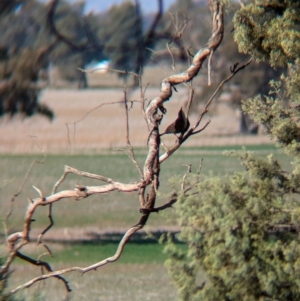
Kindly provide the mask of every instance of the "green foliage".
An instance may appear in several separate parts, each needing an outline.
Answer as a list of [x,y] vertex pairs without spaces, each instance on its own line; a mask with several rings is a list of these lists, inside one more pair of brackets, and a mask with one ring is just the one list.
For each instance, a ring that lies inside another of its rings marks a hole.
[[235,30],[234,36],[241,52],[249,54],[258,61],[264,61],[268,60],[273,67],[280,66],[287,66],[290,62],[294,62],[298,58],[300,51],[300,27],[299,20],[300,2],[296,0],[271,0],[265,1],[257,0],[241,9],[237,13],[234,18]]
[[276,67],[284,66],[289,68],[288,75],[282,75],[281,79],[281,83],[273,81],[270,84],[271,90],[268,95],[254,97],[243,102],[242,107],[243,111],[252,116],[253,120],[263,125],[270,136],[277,141],[282,150],[298,159],[300,147],[299,123],[298,123],[300,115],[299,106],[299,95],[300,91],[299,80],[299,60],[300,46],[299,37],[294,36],[299,34],[300,24],[299,26],[300,1],[256,1],[255,4],[251,4],[241,9],[235,16],[234,20],[236,31],[235,38],[238,43],[240,50],[253,56],[256,60],[268,62],[271,66]]
[[[213,67],[212,80],[212,86],[203,85],[201,81],[201,90],[195,92],[194,111],[198,110],[198,106],[200,102],[205,103],[215,90],[221,81],[229,75],[230,67],[237,63],[242,63],[249,59],[249,56],[239,52],[238,46],[234,39],[234,34],[236,31],[235,25],[232,20],[236,12],[239,11],[240,6],[236,3],[229,3],[225,1],[227,11],[224,14],[224,38],[220,46],[214,55],[214,61],[216,62]],[[269,89],[268,82],[272,79],[279,80],[284,68],[273,69],[268,63],[262,62],[258,63],[252,62],[240,75],[233,78],[230,83],[222,89],[230,94],[230,104],[240,110],[241,104],[241,99],[245,99],[257,94],[267,94]],[[188,22],[182,38],[186,47],[190,47],[190,51],[192,52],[199,47],[203,47],[209,38],[211,33],[211,18],[209,10],[207,6],[203,6],[197,5],[193,2],[177,1],[177,5],[170,9],[175,16],[178,23],[183,22],[184,18],[188,18]],[[249,119],[247,115],[246,123],[241,123],[240,133],[251,133],[253,128],[258,128]],[[168,16],[169,22],[165,21],[166,25],[173,26],[171,23],[172,19]],[[191,42],[191,35],[194,37]],[[245,117],[241,113],[241,118]],[[180,12],[176,14],[176,11]]]
[[[98,242],[89,242],[66,245],[63,250],[55,252],[55,257],[46,260],[51,264],[63,263],[65,265],[75,265],[79,263],[90,264],[111,256],[116,252],[119,244],[119,240],[122,235],[121,231],[120,233],[107,233],[106,237],[100,238]],[[147,236],[144,234],[134,242],[129,242],[125,247],[121,257],[118,261],[119,264],[127,264],[140,263],[144,264],[163,263],[166,258],[162,251],[163,246],[154,241],[153,242],[145,241],[143,238]],[[22,265],[25,262],[19,261]]]
[[229,156],[239,157],[245,171],[226,176],[206,177],[192,176],[185,187],[189,187],[185,194],[181,191],[177,192],[180,196],[176,206],[175,219],[181,228],[180,238],[189,247],[187,252],[178,251],[169,238],[166,248],[169,258],[166,263],[171,277],[178,289],[180,300],[224,300],[228,301],[241,300],[300,300],[300,259],[299,231],[300,219],[299,201],[300,165],[299,95],[300,91],[299,80],[299,23],[300,5],[299,1],[255,1],[237,11],[234,18],[235,38],[241,51],[252,56],[256,60],[275,67],[288,67],[287,75],[282,75],[280,81],[272,80],[269,86],[264,81],[264,91],[270,86],[270,91],[259,95],[246,100],[242,101],[242,109],[256,122],[263,125],[268,135],[277,142],[277,147],[291,158],[292,164],[286,171],[272,154],[265,158],[258,157],[255,153],[245,152],[227,152]]
[[[292,94],[289,103],[292,105],[286,105],[284,100],[280,95],[280,88],[279,90],[280,83],[276,82],[272,82],[271,85],[274,90],[269,92],[274,96],[258,96],[243,102],[242,109],[250,114],[256,122],[263,124],[268,134],[277,141],[282,150],[289,155],[291,155],[298,159],[300,154],[300,137],[298,119],[299,121],[300,113],[298,106],[298,94],[291,92]],[[295,89],[294,83],[290,83],[291,89]],[[292,100],[295,96],[295,101]]]
[[[296,225],[300,222],[300,211],[296,209],[297,203],[290,192],[296,189],[299,185],[299,179],[292,175],[288,178],[277,162],[270,157],[266,160],[257,158],[254,154],[243,152],[230,154],[239,156],[248,173],[238,173],[224,178],[214,177],[199,180],[196,176],[190,178],[191,189],[185,196],[181,195],[176,206],[176,219],[181,228],[181,232],[179,238],[187,244],[189,250],[184,254],[181,250],[177,251],[170,241],[166,248],[169,258],[166,263],[172,279],[177,287],[179,295],[182,300],[299,300],[300,252],[300,246],[298,242],[298,234],[284,231],[285,227]],[[199,273],[203,273],[206,281],[199,281]]]

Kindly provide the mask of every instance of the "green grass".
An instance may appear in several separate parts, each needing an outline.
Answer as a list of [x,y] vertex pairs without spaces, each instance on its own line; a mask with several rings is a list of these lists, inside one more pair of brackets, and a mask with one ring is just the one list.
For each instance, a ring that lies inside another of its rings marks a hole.
[[[118,245],[117,243],[110,243],[98,244],[92,243],[94,244],[79,244],[72,246],[61,252],[56,255],[57,261],[64,261],[68,260],[70,263],[70,248],[74,257],[74,262],[78,261],[78,257],[80,262],[92,263],[111,256],[116,252]],[[163,263],[167,257],[162,253],[163,246],[157,243],[149,243],[145,244],[141,243],[127,243],[121,256],[117,263],[137,264],[135,263],[144,264]]]
[[[65,165],[69,165],[77,169],[106,176],[118,181],[126,183],[138,180],[139,176],[137,171],[128,157],[120,152],[116,154],[82,155],[48,155],[44,164],[36,164],[30,173],[19,196],[14,200],[14,210],[9,226],[13,228],[18,228],[22,225],[22,221],[27,205],[27,198],[39,197],[32,185],[39,187],[45,196],[50,194],[54,184],[61,176]],[[128,227],[136,223],[140,216],[138,199],[136,192],[124,194],[119,192],[114,192],[106,195],[97,195],[78,201],[66,199],[55,204],[53,210],[55,223],[55,227],[73,227],[94,226],[102,228],[109,227]],[[163,204],[166,199],[165,194],[172,192],[172,187],[168,180],[175,175],[183,176],[186,171],[184,164],[192,164],[192,172],[197,172],[201,159],[203,159],[201,173],[206,174],[212,173],[224,175],[236,171],[242,171],[243,167],[237,158],[223,156],[222,151],[232,149],[241,149],[241,147],[230,147],[182,148],[161,165],[160,184],[160,195],[157,201],[157,205]],[[31,155],[0,155],[0,193],[1,219],[3,219],[9,208],[9,200],[18,190],[31,163],[35,160],[42,160],[43,156]],[[264,145],[262,146],[250,146],[246,148],[255,151],[263,157],[272,152],[285,169],[289,168],[290,158],[278,152],[273,146]],[[86,185],[101,185],[102,183],[98,181],[69,174],[58,190],[73,189],[77,184]],[[35,214],[35,226],[44,227],[48,224],[47,213],[47,207],[40,207]],[[148,224],[158,226],[167,224],[160,214],[151,216]],[[145,149],[137,149],[136,158],[142,168],[148,150]]]
[[[50,249],[53,249],[53,257],[43,257],[43,259],[51,264],[63,264],[65,267],[77,264],[88,265],[97,262],[114,255],[118,247],[118,242],[105,242],[97,241],[99,242],[79,243],[69,243],[63,244],[63,247],[58,247],[53,244],[49,244]],[[118,264],[156,264],[158,263],[163,264],[167,256],[163,252],[163,246],[157,242],[138,243],[134,242],[128,242],[125,246],[121,256],[118,261]],[[35,258],[40,254],[35,253],[38,251],[35,250],[25,253]],[[16,259],[16,262],[22,264],[28,264],[21,259]]]
[[[64,275],[73,291],[67,295],[63,284],[58,279],[49,279],[34,285],[28,289],[22,291],[16,296],[28,300],[37,300],[35,296],[41,296],[43,301],[64,300],[81,301],[85,300],[94,301],[105,301],[109,300],[128,301],[138,301],[142,300],[149,301],[171,301],[176,300],[176,290],[172,285],[168,277],[167,271],[162,264],[120,264],[112,263],[94,271],[84,274],[74,272]],[[22,271],[18,270],[14,271],[14,282],[9,284],[12,289],[27,280],[33,279],[31,277],[40,275],[40,271],[38,268],[24,265]],[[61,265],[56,268],[64,268]]]
[[[73,291],[70,295],[72,301],[87,300],[162,300],[167,301],[176,299],[176,291],[172,286],[163,265],[166,256],[162,253],[163,246],[156,243],[139,243],[131,242],[126,245],[123,253],[118,261],[86,274],[71,273],[66,275]],[[100,174],[125,183],[139,179],[138,173],[127,156],[119,153],[113,155],[104,153],[97,155],[48,155],[44,164],[37,164],[30,173],[19,197],[15,198],[13,215],[9,224],[10,229],[20,229],[27,205],[27,197],[33,198],[38,196],[31,186],[35,185],[46,195],[50,194],[54,184],[61,176],[65,165],[69,165],[80,170]],[[53,210],[53,215],[55,223],[53,230],[68,227],[80,227],[93,226],[102,229],[123,227],[127,228],[136,223],[140,216],[137,193],[125,194],[115,192],[110,194],[94,196],[80,201],[68,200],[63,200],[55,204]],[[168,180],[177,173],[181,178],[187,169],[181,164],[192,164],[192,171],[196,173],[202,158],[203,162],[201,172],[205,174],[211,173],[224,175],[236,171],[242,171],[243,167],[235,157],[226,157],[222,155],[223,150],[241,149],[241,147],[224,147],[182,148],[161,165],[161,193],[158,199],[158,204],[162,204],[165,200],[164,194],[171,191],[172,187]],[[93,243],[80,243],[59,245],[49,243],[55,258],[43,257],[45,261],[49,262],[55,270],[73,266],[79,266],[84,267],[102,260],[115,254],[118,243],[98,241]],[[3,219],[8,208],[9,200],[18,189],[32,161],[43,157],[34,155],[0,155],[0,195],[1,217]],[[66,294],[62,283],[55,279],[50,279],[42,283],[36,284],[31,288],[20,292],[19,296],[24,297],[28,300],[34,300],[34,295],[42,295],[43,300],[61,300]],[[14,271],[10,284],[11,289],[40,274],[40,269],[23,262],[21,265],[20,260],[16,260],[12,267]],[[277,151],[273,146],[264,145],[262,146],[248,146],[247,150],[256,151],[261,157],[273,152],[275,158],[279,160],[284,168],[289,168],[290,159]],[[100,185],[101,183],[97,181],[72,175],[69,175],[59,189],[73,189],[76,184],[91,185]],[[32,225],[39,228],[47,226],[47,208],[39,208],[34,217],[37,221]],[[158,227],[166,225],[166,221],[162,214],[152,214],[147,225]],[[37,251],[33,241],[32,246],[23,253],[31,255],[35,258],[45,251],[40,245]],[[137,159],[142,167],[148,150],[136,149]]]
[[[107,265],[83,275],[79,273],[74,272],[64,275],[70,286],[73,291],[69,296],[73,301],[86,300],[88,295],[88,300],[154,300],[161,301],[176,300],[176,291],[168,278],[167,272],[163,265],[167,255],[162,253],[163,245],[156,243],[135,243],[129,242],[126,245],[121,256],[118,261]],[[55,244],[50,245],[51,249],[55,250],[53,259],[47,256],[41,259],[51,264],[54,271],[73,266],[86,267],[113,255],[117,249],[118,243],[108,243],[98,242],[100,243],[68,244],[61,248]],[[41,300],[60,300],[65,294],[64,287],[60,281],[52,278],[34,285],[30,289],[21,291],[17,296],[23,297],[27,300],[36,300],[36,295],[43,296]],[[14,288],[20,284],[40,275],[40,269],[16,258],[13,264],[14,273],[10,280],[10,288]],[[33,258],[37,258],[37,253],[35,256],[30,252]],[[180,244],[180,247],[185,248],[185,246]]]

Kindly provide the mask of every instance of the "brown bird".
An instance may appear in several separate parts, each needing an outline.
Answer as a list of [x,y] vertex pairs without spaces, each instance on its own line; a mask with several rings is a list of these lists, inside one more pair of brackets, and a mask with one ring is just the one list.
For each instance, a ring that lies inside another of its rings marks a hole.
[[170,133],[176,134],[180,133],[183,135],[188,129],[190,125],[190,123],[188,119],[182,109],[183,108],[180,108],[177,119],[167,127],[165,131],[161,134],[159,135],[161,136],[165,134],[172,134]]

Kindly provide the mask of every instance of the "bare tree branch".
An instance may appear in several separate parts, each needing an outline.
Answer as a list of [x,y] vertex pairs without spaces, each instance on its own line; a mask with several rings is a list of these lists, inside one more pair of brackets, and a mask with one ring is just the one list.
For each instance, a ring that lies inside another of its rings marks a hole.
[[[82,171],[66,166],[63,174],[54,186],[52,194],[46,197],[40,189],[34,188],[38,193],[38,198],[29,200],[29,204],[26,212],[22,231],[13,233],[7,237],[7,243],[9,247],[9,256],[1,269],[7,269],[14,257],[18,256],[22,259],[37,265],[42,265],[49,273],[35,278],[13,289],[10,293],[15,293],[20,290],[31,286],[35,283],[48,278],[55,277],[63,281],[68,291],[69,287],[60,275],[75,271],[83,274],[117,260],[121,255],[126,243],[132,235],[144,227],[151,213],[160,211],[172,207],[178,198],[174,194],[169,202],[159,207],[155,207],[156,197],[159,184],[160,164],[184,142],[191,135],[204,129],[207,124],[200,130],[196,130],[200,123],[203,116],[207,111],[212,99],[209,100],[194,126],[178,139],[177,144],[165,155],[159,158],[159,149],[161,142],[159,131],[159,125],[166,111],[163,104],[172,97],[172,88],[179,84],[190,82],[199,72],[203,63],[218,47],[223,37],[223,16],[222,7],[217,0],[212,1],[213,23],[212,35],[205,48],[199,50],[193,58],[191,64],[187,70],[181,73],[169,76],[163,79],[159,95],[150,101],[145,111],[145,116],[149,132],[148,146],[149,148],[142,172],[138,167],[140,179],[133,183],[121,183],[106,177]],[[128,192],[137,191],[140,205],[141,218],[137,224],[129,228],[122,238],[114,255],[87,267],[72,267],[53,272],[50,266],[41,264],[41,262],[26,258],[19,252],[20,248],[29,242],[30,228],[35,210],[40,206],[49,205],[49,212],[48,216],[50,223],[47,227],[38,237],[38,243],[40,243],[43,235],[50,229],[53,224],[51,205],[66,198],[72,198],[76,200],[81,200],[95,194],[107,193],[113,191]],[[96,179],[106,183],[98,186],[90,186],[78,185],[72,190],[57,191],[59,186],[66,178],[69,172],[84,177]],[[51,27],[56,36],[74,48],[73,43],[57,32],[54,22],[54,13],[58,0],[51,0],[50,9],[48,16]],[[126,113],[126,140],[131,158],[135,163],[134,153],[130,143],[129,134],[128,108],[126,91],[124,91],[124,105]],[[162,6],[162,0],[158,0],[159,11],[144,41],[145,47],[154,37],[154,31],[161,16]],[[86,117],[89,113],[103,105],[119,103],[121,101],[102,104],[89,111],[80,119],[73,123],[75,132],[75,125]],[[193,97],[194,89],[189,85],[190,91],[189,102],[186,109],[188,114]],[[75,46],[78,50],[85,49],[86,45]],[[141,88],[142,105],[144,102],[144,94]],[[232,71],[232,76],[238,71],[235,67]],[[188,173],[183,177],[184,182]],[[69,133],[68,124],[67,125],[69,139]]]
[[[19,252],[17,252],[16,256],[21,259],[34,265],[43,267],[44,268],[49,272],[53,272],[53,271],[50,265],[46,262],[38,260],[35,260]],[[54,277],[62,281],[64,284],[67,291],[70,292],[72,291],[68,284],[68,281],[61,276],[59,275],[54,276]]]
[[[67,135],[70,147],[72,146],[72,145],[70,137],[70,130],[69,126],[72,125],[73,127],[73,138],[72,140],[74,143],[76,131],[76,127],[77,123],[78,123],[85,119],[89,114],[98,109],[102,107],[102,106],[116,104],[121,104],[124,102],[121,100],[119,101],[109,102],[103,103],[95,107],[94,107],[88,111],[79,119],[71,123],[65,123],[65,124],[67,128]],[[130,102],[141,102],[139,101],[133,100]]]
[[147,213],[152,213],[154,212],[159,213],[159,212],[168,208],[171,208],[173,204],[177,201],[177,196],[178,195],[174,194],[170,197],[172,198],[165,204],[161,206],[154,208],[150,210],[150,209],[141,208],[140,211],[140,212],[144,214]]
[[231,73],[227,78],[222,81],[207,102],[205,106],[199,115],[197,120],[194,126],[189,129],[181,139],[177,139],[177,140],[173,147],[160,156],[160,161],[161,163],[165,160],[180,147],[181,144],[185,141],[192,135],[197,134],[201,132],[207,127],[210,122],[210,119],[201,129],[197,130],[196,130],[201,122],[204,116],[208,111],[208,109],[211,103],[221,89],[225,83],[231,80],[237,73],[245,68],[251,63],[252,59],[249,59],[249,60],[238,68],[237,69],[238,64],[236,64],[230,69]]
[[[44,275],[39,276],[23,284],[12,290],[11,291],[12,295],[13,294],[22,289],[27,288],[33,285],[34,283],[53,277],[59,278],[60,280],[65,279],[61,277],[61,275],[74,271],[78,272],[82,274],[86,273],[90,271],[95,270],[94,271],[103,266],[109,263],[116,261],[120,256],[121,255],[125,245],[129,238],[136,232],[141,229],[143,225],[141,224],[137,224],[129,229],[125,234],[122,239],[116,252],[115,255],[112,256],[101,261],[97,263],[84,268],[76,267],[67,268],[62,270],[55,271]],[[68,291],[72,291],[69,287],[67,282],[65,282],[65,286],[66,286]]]
[[[162,104],[172,96],[172,87],[176,85],[181,83],[185,83],[191,81],[198,73],[202,65],[206,58],[210,56],[212,52],[216,50],[221,42],[223,37],[223,16],[222,5],[220,5],[218,1],[212,1],[213,23],[213,30],[212,35],[207,44],[207,47],[199,50],[194,56],[191,63],[190,67],[186,71],[179,74],[169,76],[162,81],[161,88],[161,92],[158,97],[154,98],[149,104],[147,109],[149,113],[155,116],[154,114],[157,114],[157,109],[160,109],[165,114],[165,109]],[[197,126],[187,132],[182,139],[178,139],[177,143],[173,146],[171,150],[160,157],[160,162],[162,162],[171,154],[178,149],[181,144],[189,137],[191,132],[198,126],[200,122],[197,125]],[[158,132],[158,126],[160,121],[162,117],[158,118],[156,115],[156,124],[151,128],[148,124],[149,132],[150,130],[149,143],[152,136],[154,139]],[[190,98],[191,99],[193,95],[193,91],[191,91]],[[153,116],[148,120],[153,120]]]

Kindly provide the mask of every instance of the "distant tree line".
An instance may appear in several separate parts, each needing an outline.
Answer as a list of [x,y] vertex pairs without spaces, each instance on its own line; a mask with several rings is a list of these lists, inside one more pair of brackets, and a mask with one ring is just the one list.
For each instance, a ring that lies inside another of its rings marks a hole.
[[[84,14],[84,2],[70,3],[64,0],[52,0],[46,3],[42,3],[36,0],[3,0],[0,5],[0,23],[3,33],[0,38],[0,115],[21,113],[26,116],[30,116],[36,113],[41,113],[52,119],[54,114],[50,109],[37,103],[40,90],[45,87],[46,82],[41,81],[46,74],[50,64],[57,67],[63,80],[78,81],[78,88],[84,88],[88,87],[86,76],[77,69],[83,68],[93,61],[109,60],[112,68],[139,73],[150,57],[149,51],[144,50],[148,48],[154,48],[155,44],[159,37],[156,33],[157,26],[163,14],[163,0],[157,0],[158,8],[157,13],[153,17],[147,28],[145,28],[138,0],[134,3],[128,1],[116,6],[112,6],[107,12],[100,14],[91,13]],[[162,38],[170,38],[170,34],[163,33]]]
[[[21,113],[28,117],[36,113],[40,113],[52,119],[54,114],[51,109],[38,103],[39,92],[47,86],[47,78],[49,66],[58,68],[61,78],[71,82],[77,82],[78,88],[88,88],[87,75],[77,69],[83,69],[93,61],[109,60],[111,68],[138,73],[142,73],[144,68],[154,57],[154,60],[163,59],[172,64],[171,58],[182,63],[187,63],[192,56],[194,51],[205,44],[209,35],[211,22],[206,5],[206,1],[178,0],[170,7],[168,11],[164,11],[164,0],[157,0],[157,13],[150,15],[142,15],[139,1],[125,1],[118,5],[112,6],[108,11],[101,13],[90,12],[85,15],[84,2],[69,3],[65,0],[51,0],[45,3],[34,0],[2,0],[0,6],[0,23],[3,33],[0,38],[0,115]],[[225,17],[225,31],[226,39],[221,47],[221,51],[217,52],[212,63],[214,68],[212,86],[203,88],[198,92],[196,105],[205,101],[220,80],[231,65],[246,59],[246,55],[239,53],[236,45],[233,40],[234,27],[231,22],[234,12],[238,9],[238,5],[232,4],[229,12]],[[271,78],[278,79],[283,70],[278,67],[276,71],[266,64],[253,64],[246,71],[248,76],[242,77],[236,77],[230,87],[239,88],[234,92],[229,88],[231,95],[230,104],[240,109],[241,99],[257,93],[265,94],[268,89],[268,82]],[[256,133],[257,127],[242,113],[240,125],[240,133]],[[126,72],[118,76],[128,79]],[[137,85],[136,81],[128,84]]]

